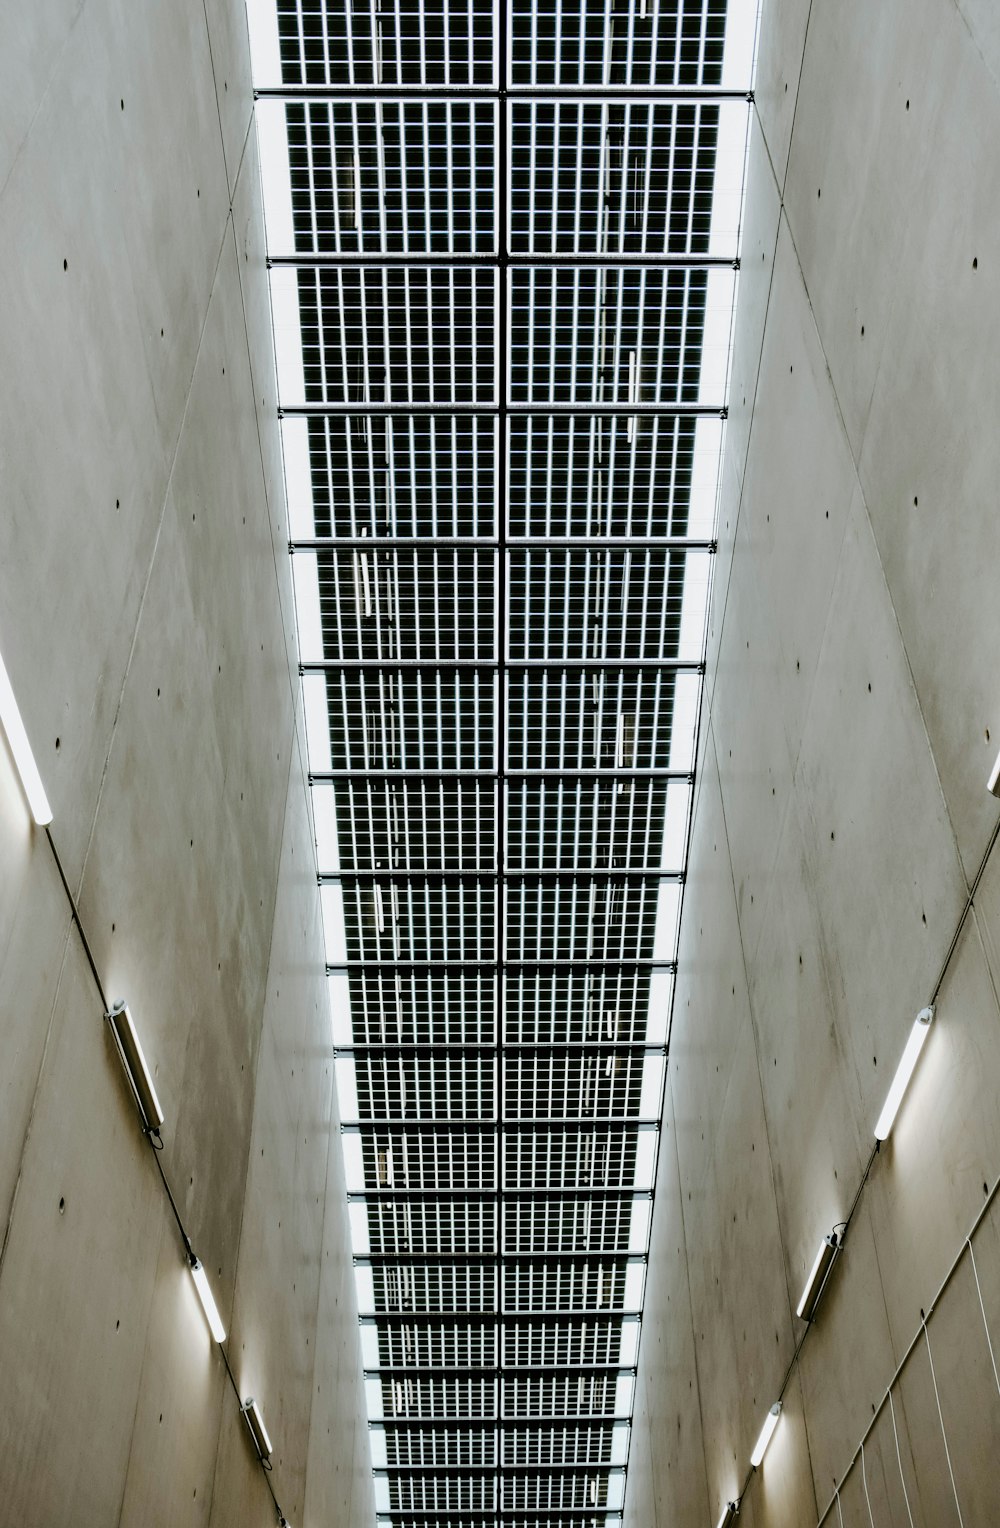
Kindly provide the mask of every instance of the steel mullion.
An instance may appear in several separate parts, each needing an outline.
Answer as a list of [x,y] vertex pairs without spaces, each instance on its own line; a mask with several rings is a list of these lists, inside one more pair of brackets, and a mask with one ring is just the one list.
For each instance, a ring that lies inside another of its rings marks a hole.
[[582,866],[557,868],[531,867],[504,871],[501,876],[492,870],[457,869],[427,870],[398,870],[379,868],[349,868],[318,872],[319,884],[378,880],[379,884],[424,886],[457,883],[493,883],[499,880],[517,883],[572,881],[610,883],[651,880],[682,884],[685,878],[684,872],[677,870],[666,871],[656,867],[631,866],[618,868]]
[[[427,1476],[434,1475],[447,1479],[460,1479],[470,1477],[484,1477],[494,1472],[494,1466],[487,1464],[473,1463],[456,1465],[430,1464],[387,1464],[375,1466],[378,1474]],[[559,1474],[588,1475],[596,1471],[623,1474],[626,1466],[606,1460],[572,1460],[558,1464]],[[521,1479],[551,1476],[551,1468],[542,1463],[526,1462],[506,1465],[504,1474]],[[604,1508],[591,1508],[599,1516]]]
[[[404,1132],[412,1126],[448,1132],[474,1132],[484,1126],[492,1127],[496,1121],[498,1110],[489,1114],[443,1117],[439,1115],[420,1113],[409,1115],[387,1115],[370,1118],[346,1119],[341,1123],[344,1129],[360,1126],[376,1127]],[[566,1127],[578,1128],[596,1126],[610,1131],[657,1124],[657,1119],[637,1113],[627,1115],[566,1115],[558,1120],[559,1129]],[[506,1116],[505,1126],[513,1131],[552,1130],[553,1121],[550,1115],[538,1116]],[[605,1252],[601,1255],[627,1255],[622,1251]],[[441,1253],[441,1260],[446,1262],[453,1259]],[[624,1190],[631,1197],[633,1190]],[[416,1256],[411,1251],[405,1256]],[[591,1252],[592,1257],[600,1254]]]
[[[404,1363],[391,1363],[364,1366],[363,1373],[366,1378],[392,1377],[396,1376],[413,1379],[430,1378],[501,1378],[501,1370],[508,1370],[520,1377],[558,1378],[570,1376],[603,1374],[609,1378],[636,1377],[636,1365],[625,1365],[577,1363],[530,1365],[498,1364],[450,1364],[408,1365]],[[507,1413],[503,1419],[509,1419],[513,1414]]]
[[[588,969],[608,970],[632,969],[643,972],[659,969],[674,972],[678,969],[676,960],[645,959],[638,956],[624,959],[591,959],[554,961],[538,959],[532,960],[518,960],[508,957],[502,962],[506,970],[535,970],[543,972],[575,972]],[[436,970],[449,971],[466,969],[480,971],[494,970],[498,962],[489,959],[475,960],[360,960],[328,963],[326,967],[328,974],[342,971],[353,972],[378,969],[393,970]]]
[[[610,1518],[618,1525],[622,1520],[621,1509],[599,1506],[577,1507],[562,1507],[488,1509],[454,1508],[391,1509],[377,1514],[378,1526],[408,1522],[419,1524],[447,1523],[459,1528],[469,1522],[497,1525],[507,1522],[522,1523],[529,1526],[549,1520],[555,1525],[570,1517],[584,1523],[593,1522],[604,1528]],[[610,1422],[628,1420],[609,1413],[597,1415],[596,1421]],[[500,1422],[533,1420],[516,1414],[505,1414]],[[508,1466],[503,1473],[519,1476],[517,1468]],[[570,1413],[566,1421],[585,1420]],[[428,1422],[441,1420],[436,1417],[427,1417]],[[605,1466],[609,1469],[620,1469],[620,1466]]]
[[[438,1312],[390,1310],[362,1313],[359,1318],[359,1325],[380,1327],[415,1326],[439,1330],[443,1324],[460,1328],[479,1327],[488,1335],[499,1336],[501,1325],[490,1312],[469,1309],[443,1313]],[[573,1327],[573,1323],[619,1325],[623,1322],[639,1320],[638,1313],[594,1308],[564,1312],[539,1312],[532,1314],[509,1313],[508,1326],[520,1329],[545,1328],[552,1325]],[[602,1365],[604,1369],[615,1369],[616,1365]],[[568,1365],[571,1370],[580,1366]]]
[[[492,1418],[461,1416],[450,1418],[439,1416],[413,1417],[389,1416],[368,1421],[368,1431],[380,1428],[397,1432],[420,1431],[435,1431],[445,1435],[451,1432],[472,1431],[489,1432]],[[566,1413],[550,1416],[524,1416],[510,1415],[503,1418],[504,1431],[517,1433],[522,1423],[529,1423],[534,1427],[563,1427],[578,1423],[593,1427],[606,1427],[629,1422],[628,1418],[611,1414],[610,1413]]]
[[[670,403],[643,402],[631,406],[627,400],[623,402],[508,402],[507,413],[517,417],[574,415],[589,417],[665,416],[684,418],[727,418],[728,411],[725,405],[675,401]],[[457,404],[453,402],[422,403],[411,401],[367,403],[356,400],[341,402],[282,403],[277,410],[279,417],[336,417],[367,414],[376,417],[398,414],[422,417],[430,415],[481,415],[495,417],[496,404],[475,402]],[[407,287],[407,312],[409,305],[409,291]]]
[[694,777],[692,770],[650,767],[581,769],[553,767],[544,769],[509,769],[504,772],[495,770],[429,769],[410,770],[373,768],[359,765],[353,768],[324,771],[309,771],[309,783],[324,782],[363,783],[371,781],[398,780],[402,782],[459,780],[508,780],[522,783],[534,781],[623,782],[638,780],[675,780],[693,783]]
[[[498,443],[496,529],[497,535],[494,656],[496,661],[494,758],[497,765],[495,863],[498,887],[502,887],[506,867],[507,799],[506,767],[508,762],[507,709],[509,702],[508,658],[510,637],[509,576],[506,542],[509,528],[509,458],[510,336],[512,289],[508,268],[510,241],[510,153],[512,112],[507,91],[509,81],[508,0],[493,0],[496,29],[496,185],[497,189],[496,230],[497,269],[495,285],[499,338],[495,387]],[[503,1255],[502,1251],[504,1134],[502,1091],[504,1044],[502,1017],[506,1001],[506,973],[502,958],[506,945],[506,900],[502,890],[495,903],[497,966],[494,980],[497,1008],[495,1066],[497,1110],[494,1130],[496,1179],[494,1206],[496,1237],[494,1293],[499,1349],[502,1354],[503,1308]],[[503,1375],[499,1370],[494,1395],[494,1430],[495,1446],[494,1501],[498,1507],[502,1499],[502,1452],[500,1441]]]
[[[536,98],[575,100],[579,98],[622,100],[651,97],[657,100],[697,102],[736,101],[752,104],[754,92],[745,88],[701,84],[695,85],[669,84],[616,85],[612,83],[560,85],[535,83],[523,86],[507,84],[501,88],[508,99],[529,101]],[[403,84],[390,85],[359,83],[312,85],[287,83],[255,86],[253,93],[255,100],[273,99],[283,101],[349,99],[353,97],[380,96],[387,102],[398,99],[427,98],[435,101],[442,98],[493,101],[498,93],[496,86]]]
[[[619,670],[629,672],[644,669],[677,672],[704,672],[704,663],[700,660],[618,657],[609,656],[597,658],[507,658],[505,667],[513,672],[528,671]],[[495,660],[475,658],[359,659],[331,658],[306,660],[299,663],[300,673],[366,669],[382,671],[419,670],[438,672],[472,669],[483,671],[495,671]]]
[[[475,1189],[405,1189],[389,1188],[349,1190],[347,1196],[350,1202],[418,1203],[443,1201],[450,1203],[485,1203],[495,1197],[496,1185]],[[624,1197],[652,1202],[653,1190],[629,1187],[606,1187],[582,1186],[575,1188],[522,1188],[507,1184],[501,1186],[507,1198],[530,1200],[534,1199],[575,1201],[582,1198],[609,1202]],[[450,1320],[442,1315],[441,1320]]]
[[[535,1056],[553,1056],[562,1059],[590,1054],[603,1058],[622,1054],[667,1056],[665,1043],[645,1040],[517,1041],[508,1039],[505,1044],[506,1052],[516,1057]],[[468,1041],[456,1040],[440,1043],[433,1041],[392,1041],[359,1040],[332,1046],[334,1055],[362,1055],[372,1059],[383,1054],[399,1054],[415,1059],[433,1054],[447,1056],[473,1053],[494,1056],[496,1048],[494,1041]],[[377,1128],[378,1120],[365,1119],[348,1128]],[[551,1123],[551,1133],[557,1133],[561,1125],[556,1118]]]

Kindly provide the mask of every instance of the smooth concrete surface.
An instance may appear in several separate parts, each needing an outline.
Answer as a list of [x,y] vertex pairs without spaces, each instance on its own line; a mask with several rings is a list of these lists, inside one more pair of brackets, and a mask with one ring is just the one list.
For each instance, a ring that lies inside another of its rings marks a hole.
[[[271,1486],[292,1524],[370,1525],[375,1519],[334,1079],[313,830],[306,778],[246,21],[242,0],[49,0],[5,10],[0,51],[0,247],[6,276],[0,338],[0,645],[55,813],[51,833],[107,998],[128,998],[166,1115],[161,1165],[229,1329],[227,1351],[239,1393],[257,1398],[275,1447]],[[104,1005],[46,834],[31,824],[6,745],[0,742],[0,1447],[4,1457],[1,1520],[26,1525],[272,1525],[275,1508],[186,1269],[182,1242],[103,1019]]]
[[[788,1372],[783,1416],[763,1465],[748,1481],[739,1522],[761,1528],[788,1523],[927,1528],[995,1519],[995,1440],[1000,1434],[1000,1201],[991,1197],[1000,1176],[1000,849],[990,854],[958,938],[956,934],[1000,812],[984,783],[1000,745],[998,448],[991,401],[997,392],[1000,35],[993,7],[970,0],[764,1],[741,273],[689,870],[685,896],[625,1515],[626,1528],[711,1524],[743,1488],[756,1435]],[[816,1322],[805,1338],[794,1310],[821,1237],[849,1214],[870,1159],[873,1127],[916,1012],[936,993],[936,1020],[891,1138],[874,1157]]]

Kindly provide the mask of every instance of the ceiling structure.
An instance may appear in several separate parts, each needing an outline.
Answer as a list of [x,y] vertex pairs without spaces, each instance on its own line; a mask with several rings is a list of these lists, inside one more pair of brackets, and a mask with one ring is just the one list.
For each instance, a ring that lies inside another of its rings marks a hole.
[[701,0],[411,0],[261,0],[252,14],[296,600],[379,1523],[394,1528],[465,1528],[477,1523],[620,1528],[694,765],[738,241],[755,7]]

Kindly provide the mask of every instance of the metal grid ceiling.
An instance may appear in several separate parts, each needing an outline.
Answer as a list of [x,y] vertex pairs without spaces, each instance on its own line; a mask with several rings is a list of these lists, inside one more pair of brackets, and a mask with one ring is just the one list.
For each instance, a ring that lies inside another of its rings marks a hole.
[[720,86],[727,0],[515,0],[500,14],[485,0],[277,0],[287,136],[294,248],[270,254],[296,271],[304,395],[281,402],[307,429],[312,534],[293,542],[297,586],[318,591],[320,638],[302,660],[310,706],[322,695],[324,738],[311,752],[379,1523],[388,1528],[461,1528],[480,1523],[616,1528],[621,1521],[702,659],[703,624],[685,619],[689,601],[703,611],[714,544],[694,504],[702,422],[723,416],[724,396],[705,396],[703,358],[716,267],[735,268],[736,234],[721,253],[711,227],[719,113],[747,106]]

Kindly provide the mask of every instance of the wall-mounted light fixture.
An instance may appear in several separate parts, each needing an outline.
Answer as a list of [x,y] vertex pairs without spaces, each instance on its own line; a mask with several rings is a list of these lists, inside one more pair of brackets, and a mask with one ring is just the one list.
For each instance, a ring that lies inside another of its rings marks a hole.
[[261,1462],[266,1464],[272,1452],[272,1445],[256,1401],[251,1397],[247,1397],[242,1406],[241,1411]]
[[760,1466],[779,1420],[782,1408],[781,1402],[776,1402],[769,1411],[751,1455],[751,1464],[755,1469]]
[[934,1006],[923,1008],[916,1018],[874,1131],[876,1139],[881,1142],[887,1139],[891,1131],[900,1105],[917,1063],[935,1013]]
[[797,1316],[807,1322],[812,1321],[824,1292],[829,1275],[841,1245],[835,1229],[825,1236],[820,1245],[797,1307]]
[[197,1293],[214,1340],[220,1344],[225,1341],[226,1331],[200,1259],[191,1251],[188,1255],[190,1270]]
[[717,1528],[731,1528],[731,1527],[739,1513],[739,1505],[737,1502],[729,1501],[725,1505],[718,1521]]
[[37,767],[3,660],[0,655],[0,719],[34,820],[40,826],[45,826],[52,821],[52,812]]
[[127,1004],[119,1000],[105,1017],[110,1025],[120,1059],[127,1075],[142,1122],[144,1132],[148,1134],[158,1131],[165,1119],[156,1092],[152,1077]]
[[987,789],[995,796],[1000,797],[1000,754],[998,754],[987,782]]

